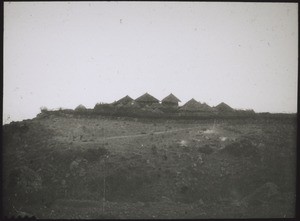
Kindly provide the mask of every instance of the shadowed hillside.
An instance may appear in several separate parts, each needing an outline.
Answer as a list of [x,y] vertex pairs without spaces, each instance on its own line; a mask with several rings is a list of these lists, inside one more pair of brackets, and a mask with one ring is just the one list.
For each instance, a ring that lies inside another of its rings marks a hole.
[[293,217],[295,198],[295,178],[296,124],[293,116],[272,118],[264,116],[254,118],[234,119],[218,118],[197,120],[177,119],[179,120],[104,116],[93,114],[92,110],[81,108],[77,111],[69,111],[44,112],[35,119],[4,125],[4,150],[4,195],[5,215],[16,216],[22,212],[41,218],[204,218]]

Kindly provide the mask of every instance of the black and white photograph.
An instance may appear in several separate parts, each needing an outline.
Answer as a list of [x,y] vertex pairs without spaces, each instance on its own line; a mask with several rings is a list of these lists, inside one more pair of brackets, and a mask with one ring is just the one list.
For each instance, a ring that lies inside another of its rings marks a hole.
[[4,3],[3,56],[2,177],[3,218],[72,219],[212,219],[295,218],[296,214],[298,53],[298,3],[288,2],[203,2],[81,1],[6,2]]

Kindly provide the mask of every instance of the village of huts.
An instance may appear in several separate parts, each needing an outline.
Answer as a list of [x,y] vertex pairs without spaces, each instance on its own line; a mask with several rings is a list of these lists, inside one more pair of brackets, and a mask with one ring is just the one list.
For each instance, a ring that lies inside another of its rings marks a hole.
[[172,93],[161,99],[161,100],[155,97],[148,93],[145,93],[135,99],[127,95],[124,97],[111,103],[97,103],[93,109],[88,109],[81,104],[74,111],[78,113],[90,112],[102,114],[106,114],[118,116],[148,116],[170,116],[174,117],[187,116],[234,116],[251,115],[255,113],[254,111],[249,109],[245,110],[241,110],[230,107],[229,105],[223,102],[215,106],[211,106],[204,102],[200,102],[193,98],[189,100],[180,106],[181,100]]

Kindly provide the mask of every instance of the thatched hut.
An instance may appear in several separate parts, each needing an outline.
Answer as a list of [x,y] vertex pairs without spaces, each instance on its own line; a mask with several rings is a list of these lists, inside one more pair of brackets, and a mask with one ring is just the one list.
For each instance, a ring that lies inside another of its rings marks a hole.
[[159,103],[159,100],[154,97],[151,95],[147,93],[145,93],[145,94],[141,96],[134,100],[138,103],[138,104],[142,106],[146,106],[146,105],[150,106],[155,103]]
[[178,98],[171,93],[171,94],[166,97],[162,100],[162,105],[170,107],[178,107],[178,102],[181,102]]
[[214,112],[214,109],[207,104],[205,103],[201,103],[195,100],[196,99],[192,99],[190,100],[180,108],[181,111],[196,112],[204,112],[208,113],[210,112]]
[[214,108],[219,112],[233,112],[234,110],[234,109],[230,107],[230,106],[223,102],[221,103]]
[[125,105],[133,101],[133,100],[130,96],[126,95],[126,96],[113,103],[115,105]]
[[85,111],[86,109],[87,108],[83,105],[82,104],[78,105],[75,109],[75,111]]
[[200,102],[197,101],[193,98],[187,102],[181,107],[180,106],[180,111],[196,112],[198,112],[202,110],[202,106]]

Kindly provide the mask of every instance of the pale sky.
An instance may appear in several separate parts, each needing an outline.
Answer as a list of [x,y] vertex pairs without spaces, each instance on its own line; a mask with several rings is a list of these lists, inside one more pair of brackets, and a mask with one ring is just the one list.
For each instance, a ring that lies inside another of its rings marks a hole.
[[182,101],[181,105],[192,98],[213,106],[221,102],[225,102],[234,108],[243,109],[253,109],[257,112],[297,112],[298,37],[298,3],[276,3],[164,2],[4,2],[4,68],[3,123],[33,118],[40,112],[40,107],[45,106],[50,109],[62,107],[72,109],[81,104],[92,109],[97,102],[112,102],[128,95],[135,99],[146,92],[161,100],[171,92]]

